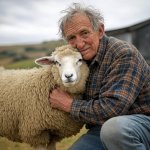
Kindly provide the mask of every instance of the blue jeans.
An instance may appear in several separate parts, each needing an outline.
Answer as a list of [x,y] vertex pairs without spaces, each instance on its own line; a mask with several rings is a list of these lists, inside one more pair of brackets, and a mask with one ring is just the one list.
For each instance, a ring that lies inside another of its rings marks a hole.
[[100,128],[94,128],[90,129],[87,133],[80,137],[69,149],[70,150],[119,150],[150,150],[150,116],[140,115],[128,115],[124,116],[120,116],[112,118],[105,122],[100,131]]
[[104,150],[103,146],[100,140],[100,128],[91,128],[88,132],[80,137],[69,149],[70,150]]

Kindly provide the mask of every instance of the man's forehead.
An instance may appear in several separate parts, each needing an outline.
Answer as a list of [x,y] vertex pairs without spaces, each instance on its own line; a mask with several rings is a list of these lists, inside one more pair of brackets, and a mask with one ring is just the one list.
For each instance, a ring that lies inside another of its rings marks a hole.
[[69,36],[73,34],[78,33],[84,30],[86,30],[90,28],[92,28],[92,26],[90,20],[89,21],[88,17],[84,16],[77,16],[73,18],[71,18],[73,19],[69,21],[65,24],[64,29],[65,36]]
[[75,15],[70,18],[65,24],[64,27],[67,27],[73,25],[77,23],[82,23],[80,24],[84,23],[83,24],[86,22],[87,23],[91,23],[89,19],[86,15],[80,14],[76,15]]

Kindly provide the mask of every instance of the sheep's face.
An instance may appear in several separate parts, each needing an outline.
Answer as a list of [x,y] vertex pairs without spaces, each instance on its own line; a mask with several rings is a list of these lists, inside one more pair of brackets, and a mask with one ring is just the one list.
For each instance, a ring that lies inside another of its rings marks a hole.
[[61,79],[65,87],[66,86],[71,86],[79,82],[80,76],[80,67],[82,64],[82,58],[81,54],[77,52],[75,56],[69,55],[64,57],[63,55],[63,57],[59,57],[59,56],[54,59],[57,61],[55,61],[57,68],[58,68]]
[[43,57],[36,60],[36,64],[41,65],[49,65],[53,62],[56,66],[58,69],[61,80],[64,86],[69,87],[74,85],[78,83],[80,79],[81,74],[80,69],[80,68],[82,64],[82,57],[80,53],[75,51],[71,53],[72,54],[66,52],[66,54],[58,53],[57,55],[53,54],[49,57]]

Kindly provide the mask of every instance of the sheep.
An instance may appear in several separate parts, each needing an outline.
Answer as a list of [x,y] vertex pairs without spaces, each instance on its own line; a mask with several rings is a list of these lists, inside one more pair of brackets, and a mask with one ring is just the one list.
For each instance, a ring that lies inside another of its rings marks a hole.
[[0,66],[0,71],[2,71],[6,69],[2,66]]
[[49,94],[54,88],[59,87],[65,91],[71,94],[74,98],[78,99],[85,89],[86,80],[87,80],[89,72],[88,66],[86,64],[82,59],[82,57],[80,53],[69,45],[65,45],[55,49],[55,51],[49,56],[44,57],[36,59],[35,63],[43,67],[37,67],[30,69],[7,69],[0,72],[0,132],[0,136],[6,137],[13,141],[20,142],[24,142],[29,144],[36,149],[49,150],[54,150],[57,142],[61,140],[65,137],[75,135],[79,132],[83,125],[83,123],[74,120],[69,114],[54,108],[50,107],[49,98]]

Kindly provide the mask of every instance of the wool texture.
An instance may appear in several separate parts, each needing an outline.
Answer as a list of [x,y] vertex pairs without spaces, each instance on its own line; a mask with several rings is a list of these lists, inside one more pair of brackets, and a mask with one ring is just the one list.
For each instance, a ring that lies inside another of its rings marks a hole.
[[57,109],[53,109],[50,105],[49,100],[49,94],[54,88],[59,87],[66,91],[78,99],[81,93],[83,93],[85,88],[86,80],[88,76],[89,71],[87,65],[83,62],[81,66],[81,78],[78,84],[72,87],[66,87],[62,84],[60,76],[57,67],[53,64],[49,66],[37,68],[27,69],[9,70],[1,69],[0,72],[0,132],[0,136],[6,137],[12,141],[23,142],[27,143],[35,147],[40,144],[48,144],[59,141],[65,137],[68,137],[77,134],[80,130],[82,128],[83,124],[74,120],[69,114],[64,112]]

